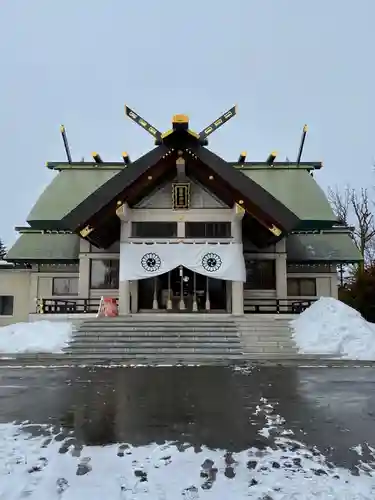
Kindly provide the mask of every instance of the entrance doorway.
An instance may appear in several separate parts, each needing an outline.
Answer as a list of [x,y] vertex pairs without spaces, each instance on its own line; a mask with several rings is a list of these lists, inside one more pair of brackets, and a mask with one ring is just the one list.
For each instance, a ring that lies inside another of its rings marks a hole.
[[207,312],[211,311],[218,312],[226,312],[227,308],[226,291],[226,282],[223,280],[212,278],[196,273],[182,266],[180,266],[171,271],[159,276],[138,281],[138,311],[155,310],[174,312]]

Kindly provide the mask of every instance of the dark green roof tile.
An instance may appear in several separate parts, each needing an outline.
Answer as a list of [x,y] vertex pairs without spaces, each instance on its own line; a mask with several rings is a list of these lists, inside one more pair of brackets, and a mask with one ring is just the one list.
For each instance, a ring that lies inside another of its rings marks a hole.
[[[53,221],[59,221],[66,215],[79,205],[82,201],[104,184],[119,171],[118,167],[113,169],[87,168],[61,170],[46,188],[37,201],[26,219],[31,227],[54,229]],[[51,225],[47,224],[50,220]]]
[[300,234],[292,234],[287,237],[286,247],[288,260],[292,262],[310,261],[331,262],[338,262],[353,263],[362,261],[363,259],[359,251],[355,245],[349,233],[332,231],[331,232]]
[[310,221],[336,223],[337,221],[324,192],[307,170],[294,168],[288,169],[279,169],[270,167],[267,169],[248,169],[243,171],[243,173],[259,184],[294,213],[303,221]]
[[10,249],[6,257],[8,261],[43,261],[47,260],[62,261],[78,260],[79,256],[79,238],[76,234],[30,233],[21,234],[15,243]]

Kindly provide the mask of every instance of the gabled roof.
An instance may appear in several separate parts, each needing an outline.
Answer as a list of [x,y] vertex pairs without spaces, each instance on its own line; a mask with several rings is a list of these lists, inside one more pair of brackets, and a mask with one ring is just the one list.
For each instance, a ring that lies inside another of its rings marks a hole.
[[[245,209],[247,216],[256,221],[256,225],[264,226],[269,240],[281,237],[296,227],[300,221],[295,214],[261,186],[200,144],[196,139],[184,131],[172,133],[165,142],[120,171],[90,194],[77,206],[63,217],[59,227],[74,230],[80,230],[87,226],[94,229],[97,235],[101,232],[100,227],[106,228],[100,245],[110,245],[108,227],[110,219],[116,219],[113,223],[113,229],[117,225],[116,208],[125,202],[133,206],[159,185],[176,174],[177,151],[181,151],[186,158],[188,175],[194,177],[229,205],[239,204]],[[259,235],[264,232],[259,229]]]
[[296,229],[331,227],[336,221],[323,192],[308,171],[320,168],[321,164],[304,163],[297,166],[286,162],[272,165],[249,163],[239,165],[228,163],[202,145],[199,135],[178,126],[163,136],[161,144],[134,162],[126,165],[122,163],[103,163],[47,164],[60,172],[40,197],[27,218],[32,229],[65,230],[79,232],[86,228],[92,233],[89,238],[94,245],[106,247],[112,243],[111,239],[118,237],[120,224],[115,211],[123,202],[133,206],[176,174],[176,161],[179,151],[185,157],[187,175],[197,181],[227,205],[232,206],[236,203],[245,208],[244,226],[258,246],[264,246]]

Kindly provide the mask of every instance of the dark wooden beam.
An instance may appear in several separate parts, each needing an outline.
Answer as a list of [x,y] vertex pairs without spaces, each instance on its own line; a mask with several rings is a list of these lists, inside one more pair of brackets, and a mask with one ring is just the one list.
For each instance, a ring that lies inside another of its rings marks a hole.
[[122,196],[127,188],[131,186],[139,179],[143,176],[147,177],[150,173],[153,167],[169,153],[169,149],[162,145],[155,148],[140,158],[121,170],[104,184],[90,195],[66,216],[62,219],[61,223],[64,228],[75,230],[84,226],[93,217],[101,211],[107,212],[113,210],[118,201],[123,201]]

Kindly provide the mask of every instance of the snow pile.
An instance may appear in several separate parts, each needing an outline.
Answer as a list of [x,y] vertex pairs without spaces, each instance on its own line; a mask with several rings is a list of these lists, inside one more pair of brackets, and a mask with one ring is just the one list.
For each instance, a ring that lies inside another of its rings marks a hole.
[[256,413],[266,416],[266,432],[260,433],[272,435],[275,443],[261,450],[255,447],[236,453],[218,449],[213,450],[203,446],[199,448],[187,443],[169,442],[136,447],[126,443],[103,446],[85,446],[78,442],[71,431],[54,435],[52,427],[25,424],[20,427],[12,424],[0,424],[0,498],[11,500],[26,498],[38,500],[56,499],[67,500],[80,500],[85,497],[94,500],[110,499],[149,500],[197,500],[203,498],[219,500],[255,498],[273,500],[300,499],[362,500],[375,498],[374,465],[374,448],[369,448],[372,458],[366,463],[359,462],[356,472],[334,466],[316,448],[310,449],[290,436],[294,433],[284,427],[284,419],[275,413],[272,406],[264,399],[257,408]]
[[71,323],[63,322],[40,321],[29,323],[18,323],[3,327],[0,327],[0,353],[61,353],[63,348],[68,344],[72,336],[73,327]]
[[322,297],[307,309],[296,319],[291,321],[290,325],[293,331],[293,337],[301,353],[308,354],[321,354],[356,360],[375,360],[375,325],[366,321],[359,312],[334,298]]

